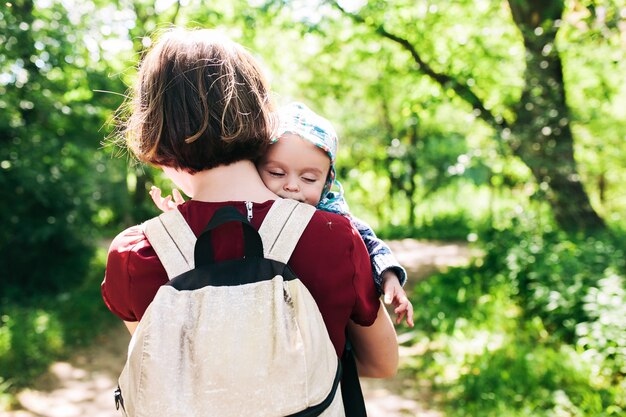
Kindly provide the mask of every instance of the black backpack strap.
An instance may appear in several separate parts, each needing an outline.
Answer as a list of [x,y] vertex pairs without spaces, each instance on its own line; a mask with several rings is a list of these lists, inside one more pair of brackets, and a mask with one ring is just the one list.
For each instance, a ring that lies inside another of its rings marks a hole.
[[343,375],[341,383],[342,392],[342,396],[346,417],[367,417],[367,413],[364,399],[359,379],[354,352],[350,342],[346,337],[346,345],[341,360]]
[[342,375],[343,371],[341,362],[338,361],[335,375],[331,389],[327,396],[319,403],[315,405],[309,407],[303,410],[286,416],[287,417],[317,417],[321,415],[332,403],[335,397],[337,391],[341,383]]
[[233,222],[237,222],[242,224],[244,236],[244,253],[246,258],[254,257],[263,258],[263,244],[260,235],[243,214],[241,214],[238,210],[231,206],[225,206],[216,211],[197,240],[194,252],[195,266],[207,265],[215,263],[211,238],[212,231],[227,223]]

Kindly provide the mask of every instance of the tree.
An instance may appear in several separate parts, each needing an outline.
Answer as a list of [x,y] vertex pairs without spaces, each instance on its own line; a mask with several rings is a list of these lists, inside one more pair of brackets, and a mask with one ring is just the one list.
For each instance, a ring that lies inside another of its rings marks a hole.
[[[397,44],[410,54],[413,61],[413,70],[429,77],[446,90],[450,90],[472,107],[474,114],[494,129],[512,152],[528,166],[552,208],[557,222],[563,229],[573,231],[591,231],[605,228],[605,223],[593,208],[581,181],[574,155],[574,143],[568,106],[566,100],[561,60],[555,42],[564,10],[563,1],[521,1],[509,0],[509,5],[514,22],[522,36],[525,52],[524,86],[519,100],[506,111],[510,114],[506,117],[495,112],[491,106],[487,106],[468,81],[475,78],[471,75],[457,76],[452,72],[439,71],[423,59],[416,46],[408,39],[390,31],[370,15],[363,17],[364,9],[358,13],[347,11],[338,1],[329,1],[332,5],[358,24],[370,26],[376,34]],[[379,9],[383,3],[374,1]]]
[[[118,103],[117,96],[94,93],[99,90],[120,90],[119,84],[107,76],[108,61],[96,59],[102,52],[91,37],[89,22],[72,22],[67,9],[59,2],[38,3],[31,0],[4,2],[0,9],[0,42],[4,47],[0,55],[0,190],[7,201],[0,206],[0,269],[6,272],[0,282],[0,292],[3,298],[19,299],[48,292],[65,291],[83,280],[93,251],[97,214],[101,204],[117,191],[113,184],[115,166],[104,163],[100,144],[103,135],[102,128],[109,113]],[[80,7],[95,7],[90,2]]]

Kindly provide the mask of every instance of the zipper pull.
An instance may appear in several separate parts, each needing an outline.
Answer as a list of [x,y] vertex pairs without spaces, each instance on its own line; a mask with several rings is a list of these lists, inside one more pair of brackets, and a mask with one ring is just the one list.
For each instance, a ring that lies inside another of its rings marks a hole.
[[246,201],[245,203],[247,211],[247,220],[250,221],[251,221],[253,217],[253,213],[252,209],[253,207],[253,203],[250,201]]
[[122,396],[120,387],[118,386],[114,393],[115,404],[116,410],[119,410],[120,405],[121,405],[123,410],[125,410],[124,405],[123,397]]

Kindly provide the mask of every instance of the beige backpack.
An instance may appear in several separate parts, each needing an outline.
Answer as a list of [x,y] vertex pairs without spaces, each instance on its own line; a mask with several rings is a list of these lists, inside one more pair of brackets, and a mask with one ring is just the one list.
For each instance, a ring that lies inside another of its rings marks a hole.
[[[344,416],[340,386],[341,367],[317,305],[307,289],[286,264],[315,210],[310,206],[290,200],[276,200],[258,232],[234,207],[224,207],[218,210],[197,240],[179,211],[173,210],[145,223],[145,233],[170,277],[169,283],[161,287],[140,322],[130,342],[127,361],[119,380],[116,402],[126,416],[141,417]],[[210,236],[211,230],[229,221],[242,222],[246,256],[241,259],[214,263]]]

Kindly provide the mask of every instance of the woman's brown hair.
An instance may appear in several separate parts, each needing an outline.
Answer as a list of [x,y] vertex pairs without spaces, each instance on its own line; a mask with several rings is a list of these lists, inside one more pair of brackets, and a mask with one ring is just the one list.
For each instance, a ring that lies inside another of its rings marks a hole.
[[137,83],[130,107],[131,113],[124,128],[127,145],[140,161],[155,165],[171,167],[193,173],[242,160],[256,160],[266,151],[273,130],[272,105],[269,88],[261,70],[252,55],[240,45],[216,32],[208,30],[184,30],[176,29],[166,33],[146,55],[140,64]]

